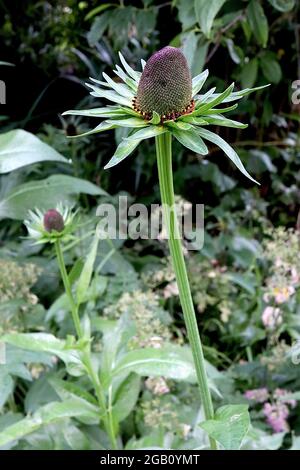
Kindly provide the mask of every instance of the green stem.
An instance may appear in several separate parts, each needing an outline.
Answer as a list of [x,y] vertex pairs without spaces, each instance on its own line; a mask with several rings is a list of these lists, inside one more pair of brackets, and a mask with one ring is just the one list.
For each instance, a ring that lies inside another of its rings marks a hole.
[[[160,189],[165,221],[168,235],[170,252],[178,286],[180,299],[189,340],[191,345],[200,392],[201,401],[203,405],[206,420],[213,419],[214,413],[212,401],[208,383],[202,346],[200,337],[192,298],[187,273],[179,231],[178,222],[175,209],[175,203],[173,183],[172,162],[172,138],[171,133],[168,132],[156,137],[156,148]],[[210,440],[211,449],[217,449],[217,443],[212,439]]]
[[[103,410],[104,415],[103,416],[104,425],[110,439],[111,443],[113,449],[117,449],[117,443],[112,420],[111,406],[109,406],[107,410],[105,394],[98,376],[94,369],[91,356],[90,346],[88,343],[83,352],[83,361],[90,379],[93,385],[100,409]],[[81,326],[78,310],[78,306],[74,299],[69,279],[67,272],[59,238],[55,243],[55,247],[58,263],[66,294],[68,298],[71,310],[72,317],[78,339],[83,341],[84,337],[84,333]]]

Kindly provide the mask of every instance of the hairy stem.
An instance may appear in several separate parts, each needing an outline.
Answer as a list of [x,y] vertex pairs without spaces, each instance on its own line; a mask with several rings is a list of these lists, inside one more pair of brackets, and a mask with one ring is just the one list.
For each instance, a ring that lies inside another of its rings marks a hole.
[[[105,394],[98,376],[94,369],[91,356],[90,344],[88,342],[88,346],[84,346],[83,355],[83,362],[86,368],[89,377],[93,385],[99,406],[103,413],[103,422],[111,443],[112,449],[117,449],[117,443],[113,425],[112,424],[111,406],[107,407]],[[57,259],[66,294],[70,305],[72,317],[74,324],[77,336],[79,340],[84,340],[84,333],[81,326],[78,310],[78,306],[74,299],[69,279],[67,272],[59,238],[55,243],[55,247]]]
[[[169,242],[169,246],[179,291],[180,300],[183,312],[187,332],[193,355],[201,399],[203,406],[206,420],[213,419],[214,413],[205,366],[203,351],[190,289],[180,236],[178,222],[175,209],[172,166],[172,138],[171,133],[168,132],[156,137],[156,148],[160,189],[164,213],[164,219],[166,224]],[[217,449],[216,442],[210,438],[210,443],[211,449]]]

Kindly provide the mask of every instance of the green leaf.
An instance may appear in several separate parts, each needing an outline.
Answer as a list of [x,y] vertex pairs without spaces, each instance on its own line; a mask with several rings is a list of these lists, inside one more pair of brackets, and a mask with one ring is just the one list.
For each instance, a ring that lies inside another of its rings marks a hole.
[[244,124],[240,122],[236,121],[226,118],[220,114],[221,115],[216,114],[216,115],[209,116],[211,115],[205,115],[205,119],[207,123],[212,125],[229,127],[236,128],[244,129],[248,127],[248,124]]
[[118,126],[112,121],[103,121],[97,126],[93,129],[89,131],[79,134],[72,136],[68,136],[68,139],[75,139],[94,134],[101,132],[102,132],[116,128]]
[[234,83],[232,83],[225,91],[211,99],[210,101],[198,107],[197,110],[192,113],[194,115],[201,115],[201,113],[206,111],[220,104],[221,103],[231,94],[234,87]]
[[209,72],[207,68],[206,70],[201,73],[192,79],[192,96],[195,96],[202,88],[209,74]]
[[248,409],[248,405],[225,405],[218,409],[215,414],[214,419],[206,421],[200,424],[200,427],[204,429],[207,433],[219,443],[220,443],[225,450],[239,450],[243,440],[247,434],[250,426],[250,419]]
[[267,17],[265,15],[264,10],[261,4],[258,0],[251,0],[247,8],[247,17],[252,31],[258,43],[265,47],[266,47],[268,40],[269,30]]
[[88,288],[90,284],[93,272],[94,265],[97,254],[97,250],[99,241],[98,235],[95,235],[94,239],[87,257],[79,278],[76,289],[77,304],[79,305],[85,301],[86,296]]
[[142,140],[134,140],[132,141],[127,139],[123,139],[123,140],[118,146],[114,154],[110,160],[104,167],[104,169],[108,169],[111,168],[116,165],[122,161],[134,151],[141,141]]
[[82,193],[95,196],[108,194],[99,187],[87,181],[67,175],[52,175],[46,179],[25,183],[13,189],[0,203],[0,218],[8,218],[20,220],[24,219],[27,215],[29,210],[34,208],[38,208],[42,210],[46,210],[56,206],[60,202],[66,202],[70,200],[70,196]]
[[153,111],[152,116],[152,118],[149,122],[150,124],[157,125],[159,124],[161,119],[159,114],[155,111]]
[[254,58],[247,63],[243,65],[240,77],[241,83],[243,88],[250,87],[252,87],[255,83],[257,78],[258,66],[258,62],[257,58]]
[[112,373],[115,376],[125,373],[134,372],[142,376],[163,376],[170,379],[187,381],[193,383],[196,381],[193,360],[189,350],[183,347],[170,346],[166,346],[158,349],[150,348],[139,349],[130,351],[117,360]]
[[294,8],[296,3],[295,0],[268,0],[271,5],[277,10],[281,12],[286,12],[290,11]]
[[195,0],[194,4],[195,8],[196,17],[201,29],[205,35],[209,38],[211,29],[213,25],[213,21],[221,8],[224,4],[226,0]]
[[124,97],[127,98],[133,99],[134,95],[133,91],[126,85],[118,83],[111,79],[107,74],[103,72],[103,76],[107,83],[103,82],[99,82],[99,81],[90,77],[91,80],[95,82],[113,89],[119,94]]
[[134,408],[138,399],[140,391],[141,379],[137,374],[131,373],[121,384],[118,388],[114,399],[113,408],[113,415],[118,423],[125,419],[131,412]]
[[121,117],[123,113],[122,114],[121,109],[120,107],[116,105],[115,107],[114,105],[110,107],[108,106],[98,108],[94,108],[86,110],[69,110],[62,113],[63,117],[65,115],[73,115],[102,118]]
[[215,114],[223,114],[231,111],[236,109],[238,106],[237,102],[236,104],[232,105],[233,106],[229,106],[226,108],[222,108],[210,109],[201,114],[205,115],[208,114],[210,115]]
[[54,161],[66,163],[70,163],[69,161],[48,145],[43,142],[32,134],[26,131],[20,129],[16,129],[0,135],[0,173],[6,173],[31,164],[46,161]]
[[137,82],[139,82],[139,78],[140,80],[141,73],[136,71],[132,69],[126,61],[121,52],[119,52],[119,56],[122,64],[127,73],[131,78]]
[[79,357],[78,351],[66,347],[66,342],[55,337],[54,335],[46,333],[8,333],[0,338],[4,342],[26,350],[38,352],[45,352],[57,356],[67,365],[73,365],[79,369],[81,369],[81,361]]
[[110,101],[126,106],[131,107],[132,103],[131,99],[125,97],[120,95],[116,92],[112,90],[110,90],[100,89],[100,88],[88,83],[85,83],[86,87],[87,86],[93,90],[90,94],[95,97],[104,98]]
[[172,133],[177,140],[183,145],[189,149],[197,153],[203,155],[207,155],[208,151],[207,147],[199,135],[194,129],[186,130],[182,130],[174,128],[172,128]]
[[126,140],[131,141],[137,140],[141,140],[158,136],[163,134],[168,131],[162,126],[153,126],[153,125],[143,129],[142,129],[129,136]]
[[148,122],[140,118],[132,117],[133,118],[121,119],[115,119],[107,120],[106,122],[113,125],[121,127],[129,128],[148,127]]
[[260,184],[255,180],[251,176],[244,167],[238,155],[235,151],[226,141],[216,134],[206,129],[199,127],[196,132],[200,134],[200,136],[209,141],[220,147],[224,152],[236,166],[245,176],[255,183]]
[[86,21],[97,15],[102,12],[102,11],[111,7],[115,7],[117,5],[110,3],[107,3],[100,5],[97,7],[96,7],[89,11],[89,13],[84,17],[85,21]]
[[12,441],[18,440],[35,431],[44,425],[46,425],[68,418],[85,417],[96,418],[98,414],[94,409],[96,407],[88,406],[83,406],[82,400],[74,399],[70,399],[63,402],[53,402],[42,407],[30,417],[29,416],[8,427],[1,432],[0,433],[0,448]]
[[265,54],[261,57],[260,62],[261,69],[263,73],[263,74],[269,82],[276,84],[277,84],[281,81],[282,77],[282,72],[281,67],[278,61],[273,57],[267,54]]

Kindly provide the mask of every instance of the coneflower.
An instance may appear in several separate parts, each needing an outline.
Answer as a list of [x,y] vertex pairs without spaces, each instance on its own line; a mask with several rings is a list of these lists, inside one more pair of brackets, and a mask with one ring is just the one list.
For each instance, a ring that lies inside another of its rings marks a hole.
[[[142,61],[143,72],[135,71],[130,67],[121,54],[119,54],[124,70],[117,65],[115,73],[124,82],[120,85],[103,72],[104,81],[90,80],[101,87],[91,84],[87,84],[92,90],[91,95],[100,98],[105,98],[115,103],[114,105],[80,111],[76,110],[68,111],[64,113],[105,119],[91,131],[81,135],[88,135],[120,127],[129,128],[129,135],[121,141],[110,161],[104,168],[114,167],[132,153],[143,139],[155,137],[160,189],[165,221],[169,237],[169,246],[176,277],[183,314],[193,355],[202,403],[207,421],[213,419],[214,413],[199,332],[184,259],[175,207],[172,166],[172,136],[188,149],[205,156],[208,152],[204,139],[220,147],[242,173],[255,182],[246,170],[234,149],[221,137],[206,128],[210,125],[244,128],[248,125],[226,118],[224,114],[235,109],[237,104],[223,108],[217,108],[221,104],[236,101],[253,91],[264,87],[242,90],[234,93],[232,83],[223,93],[215,93],[214,87],[202,95],[198,95],[208,76],[207,70],[192,79],[185,57],[180,50],[172,47],[166,47],[151,56],[147,63]],[[212,450],[218,448],[215,440],[211,437],[210,442]]]

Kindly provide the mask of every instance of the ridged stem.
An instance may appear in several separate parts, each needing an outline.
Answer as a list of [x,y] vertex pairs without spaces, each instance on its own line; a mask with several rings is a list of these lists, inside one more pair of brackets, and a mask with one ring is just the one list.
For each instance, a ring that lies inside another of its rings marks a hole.
[[[156,137],[156,148],[160,189],[161,197],[164,213],[164,219],[167,229],[170,253],[176,277],[183,314],[189,341],[191,346],[199,388],[201,401],[203,405],[206,420],[213,419],[214,415],[213,406],[206,373],[204,356],[193,303],[186,267],[183,252],[182,243],[179,234],[179,228],[176,214],[173,182],[172,163],[172,135],[168,132]],[[210,439],[210,445],[211,449],[217,449],[217,445],[214,439]]]

